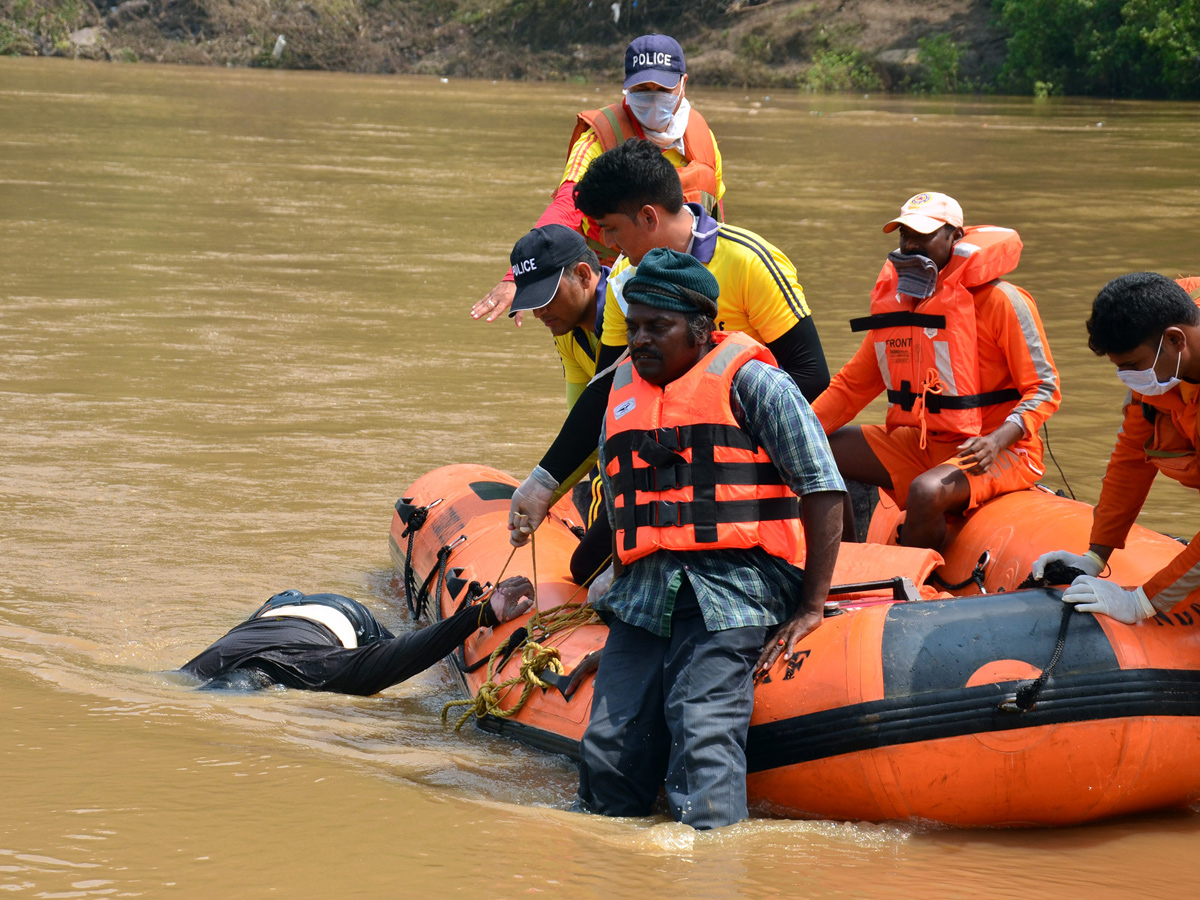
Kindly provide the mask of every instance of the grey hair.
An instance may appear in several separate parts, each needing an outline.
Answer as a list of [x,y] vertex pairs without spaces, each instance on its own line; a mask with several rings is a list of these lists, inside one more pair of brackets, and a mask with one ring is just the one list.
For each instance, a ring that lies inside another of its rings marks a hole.
[[689,344],[695,346],[710,343],[712,332],[717,329],[713,318],[702,313],[693,313],[686,316]]

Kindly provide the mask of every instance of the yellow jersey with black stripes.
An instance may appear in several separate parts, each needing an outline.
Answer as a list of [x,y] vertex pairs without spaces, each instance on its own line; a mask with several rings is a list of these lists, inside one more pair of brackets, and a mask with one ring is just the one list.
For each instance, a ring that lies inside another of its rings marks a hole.
[[554,337],[554,341],[564,372],[568,410],[572,408],[583,390],[596,373],[596,359],[599,349],[607,292],[607,281],[611,269],[602,265],[596,287],[596,328],[592,331],[579,325],[567,334]]
[[594,377],[596,369],[596,355],[599,349],[600,339],[595,332],[577,327],[573,332],[553,338],[564,372],[567,393],[568,409],[572,407],[586,385]]
[[[686,204],[696,218],[689,253],[701,262],[715,278],[720,289],[716,322],[719,331],[740,331],[765,344],[777,340],[811,314],[793,264],[779,249],[751,231],[726,224],[719,224],[696,204]],[[629,276],[624,274],[631,266],[623,256],[615,264],[609,279],[601,341],[606,346],[624,347],[627,341],[623,287]]]

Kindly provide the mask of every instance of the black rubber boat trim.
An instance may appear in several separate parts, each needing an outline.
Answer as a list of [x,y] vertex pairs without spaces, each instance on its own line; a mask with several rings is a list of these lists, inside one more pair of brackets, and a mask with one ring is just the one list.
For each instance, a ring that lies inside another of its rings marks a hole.
[[748,772],[759,772],[865,750],[961,736],[1064,723],[1148,716],[1200,717],[1200,671],[1143,669],[1079,675],[1055,675],[1043,688],[1037,707],[1020,715],[1002,711],[998,706],[1026,682],[1016,681],[868,702],[750,727],[747,748]]
[[[1200,672],[1148,669],[1096,675],[1057,677],[1044,691],[1036,709],[1020,715],[1003,712],[997,706],[1025,682],[1019,681],[982,686],[912,698],[871,702],[750,728],[747,751],[748,772],[757,772],[865,750],[971,734],[1003,731],[1045,725],[1144,716],[1200,717]],[[536,749],[578,760],[579,744],[573,739],[520,722],[488,716],[475,722],[485,732],[510,737]]]

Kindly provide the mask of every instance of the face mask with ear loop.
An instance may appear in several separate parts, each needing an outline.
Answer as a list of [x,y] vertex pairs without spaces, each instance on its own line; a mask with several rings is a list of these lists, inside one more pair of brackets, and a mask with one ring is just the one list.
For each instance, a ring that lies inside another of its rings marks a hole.
[[690,118],[690,105],[687,99],[674,92],[650,91],[633,92],[625,91],[625,98],[631,112],[643,129],[645,137],[661,149],[667,149],[682,139]]
[[932,260],[920,254],[905,254],[894,250],[887,257],[894,267],[898,277],[897,293],[920,299],[925,299],[935,294],[938,277],[938,268]]
[[667,131],[675,114],[675,108],[680,99],[676,93],[656,90],[642,91],[628,91],[623,92],[627,103],[634,116],[645,129],[660,132]]
[[1130,390],[1141,395],[1151,396],[1165,394],[1182,382],[1179,376],[1181,362],[1181,353],[1177,358],[1176,374],[1164,382],[1159,382],[1155,370],[1165,337],[1165,333],[1160,340],[1154,361],[1148,369],[1131,371],[1118,371],[1117,376]]

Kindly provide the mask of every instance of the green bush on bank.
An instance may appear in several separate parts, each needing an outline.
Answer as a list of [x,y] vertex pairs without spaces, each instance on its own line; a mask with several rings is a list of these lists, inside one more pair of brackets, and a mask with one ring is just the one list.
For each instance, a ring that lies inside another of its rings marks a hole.
[[923,72],[919,87],[930,93],[938,94],[958,92],[962,48],[946,34],[918,39],[918,59]]
[[82,0],[0,0],[0,55],[26,55],[68,51],[70,47],[69,34],[95,18],[95,8]]
[[868,56],[861,51],[854,49],[824,49],[814,52],[812,65],[804,76],[804,86],[813,91],[824,92],[868,92],[881,90],[883,86],[882,80]]
[[999,76],[1000,88],[1022,93],[1088,95],[1143,98],[1200,99],[1200,0],[993,0],[1001,23],[1010,33],[1007,60]]

